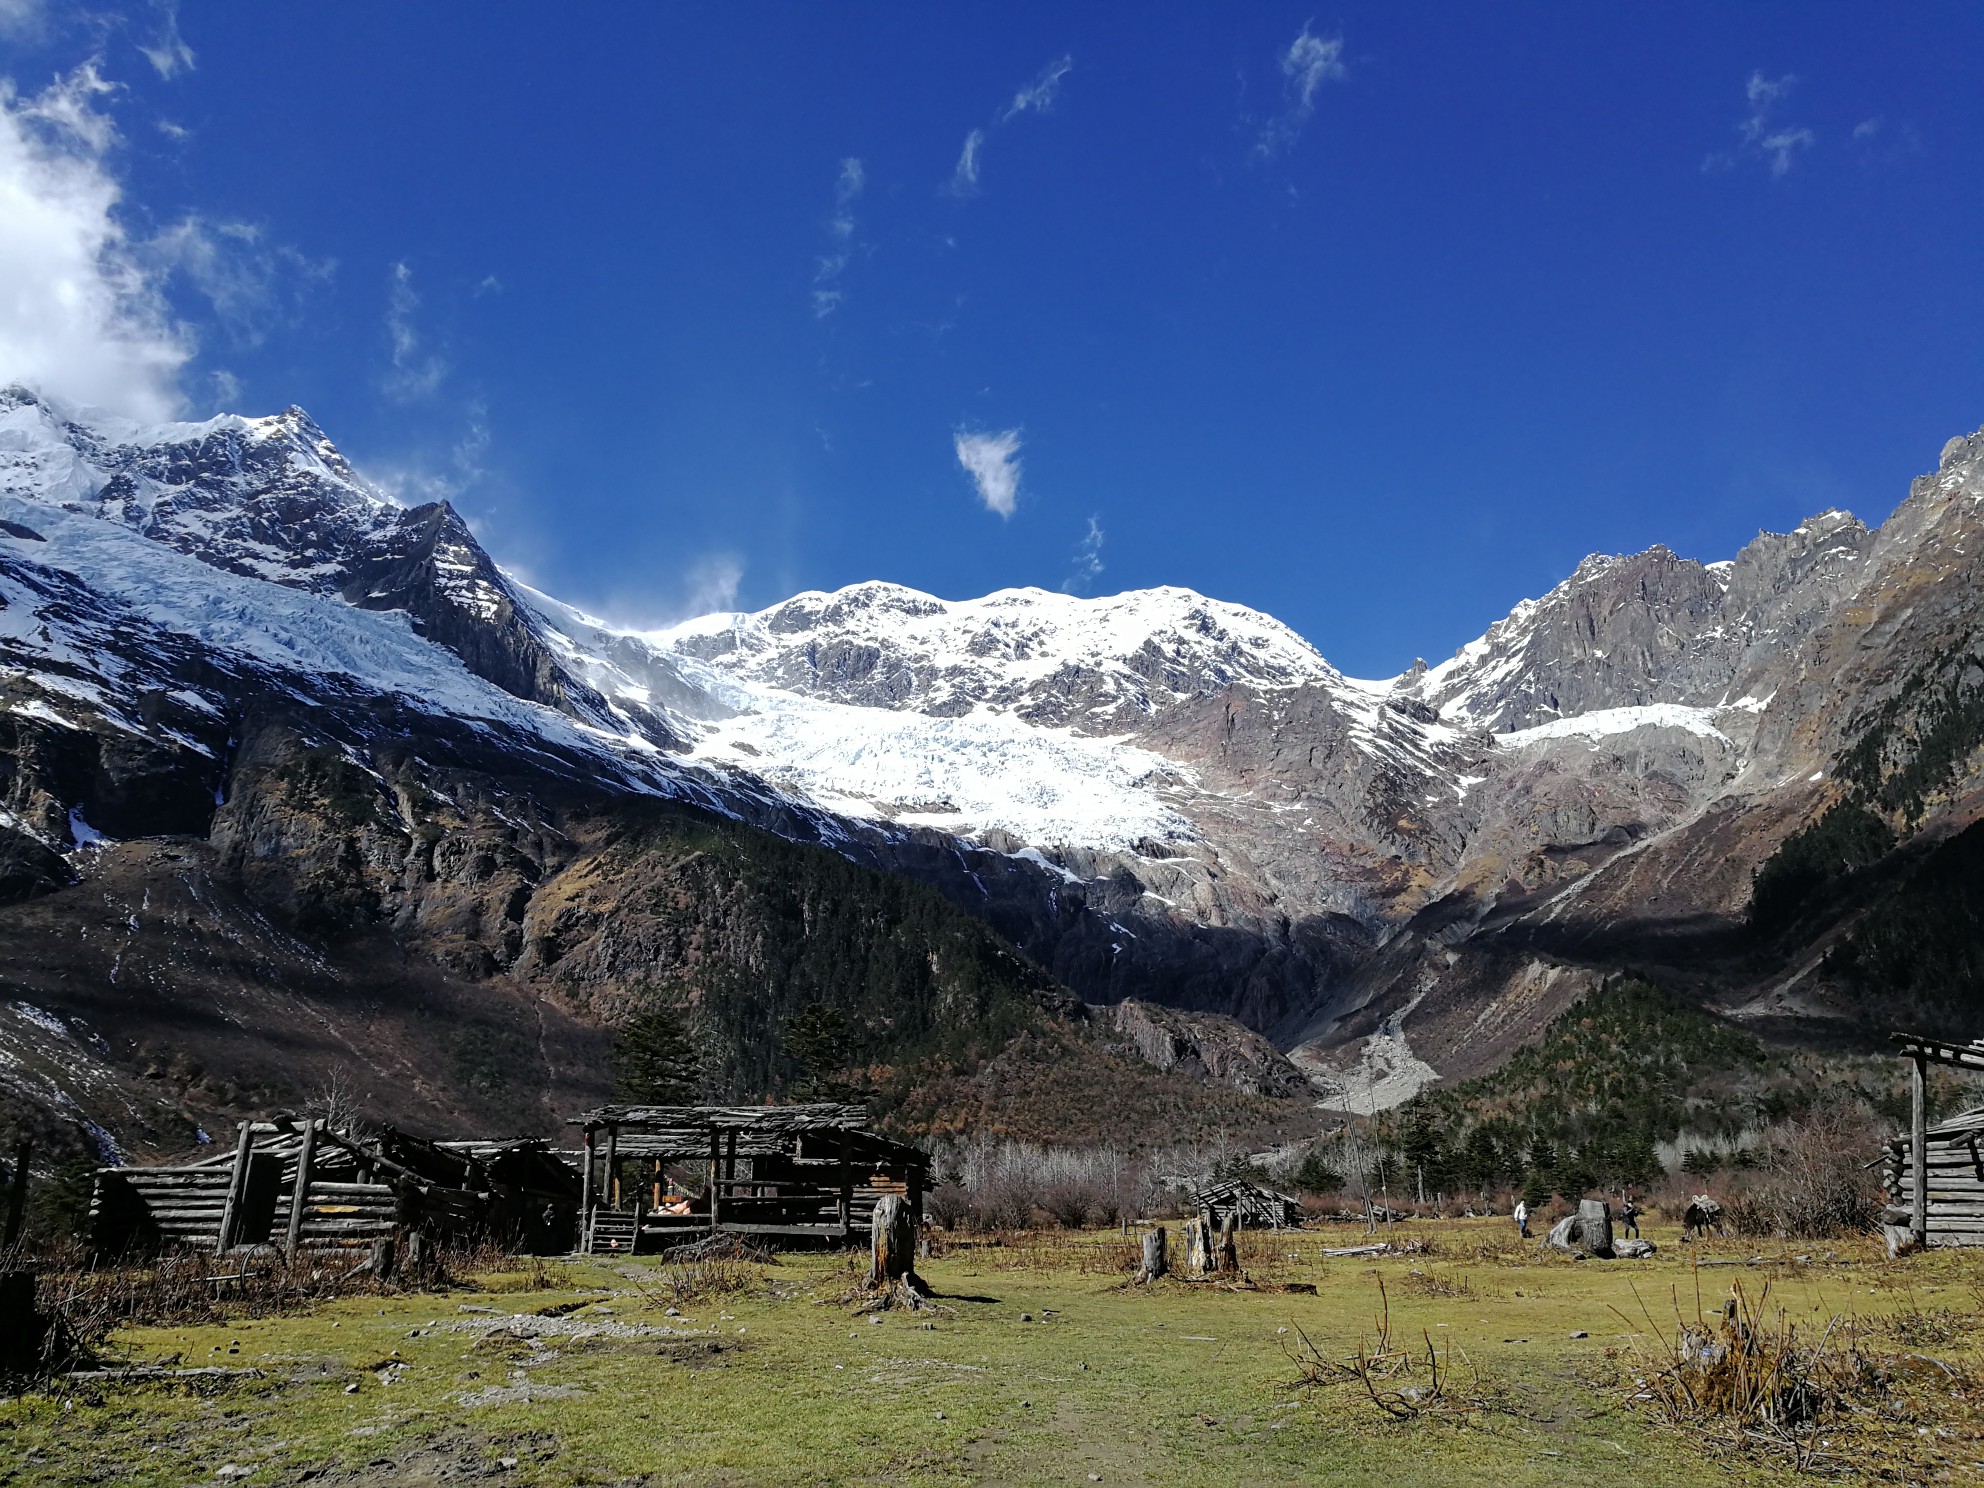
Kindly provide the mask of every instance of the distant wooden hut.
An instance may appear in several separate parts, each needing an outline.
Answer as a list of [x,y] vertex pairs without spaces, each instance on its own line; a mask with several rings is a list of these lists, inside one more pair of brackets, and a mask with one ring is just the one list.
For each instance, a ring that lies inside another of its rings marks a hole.
[[95,1248],[110,1252],[178,1245],[221,1251],[268,1246],[293,1254],[301,1248],[360,1247],[404,1231],[437,1241],[488,1238],[520,1250],[561,1253],[572,1244],[580,1194],[577,1170],[540,1140],[435,1142],[387,1127],[339,1130],[322,1120],[280,1119],[239,1123],[237,1144],[230,1150],[188,1165],[101,1168],[96,1171],[88,1227]]
[[856,1105],[814,1104],[777,1107],[698,1107],[608,1106],[574,1120],[583,1132],[581,1249],[598,1252],[654,1251],[710,1234],[737,1234],[784,1244],[843,1244],[867,1230],[875,1204],[885,1194],[900,1194],[920,1221],[930,1160],[920,1149],[872,1132],[865,1109]]
[[1202,1185],[1197,1189],[1197,1206],[1213,1230],[1218,1231],[1230,1219],[1235,1229],[1281,1228],[1301,1224],[1304,1213],[1297,1199],[1248,1180],[1228,1179]]
[[1887,1204],[1884,1228],[1891,1254],[1905,1249],[1984,1245],[1984,1107],[1961,1113],[1931,1128],[1927,1121],[1927,1066],[1932,1063],[1984,1071],[1984,1045],[1950,1043],[1897,1033],[1892,1039],[1911,1062],[1913,1095],[1910,1130],[1888,1141],[1882,1162]]

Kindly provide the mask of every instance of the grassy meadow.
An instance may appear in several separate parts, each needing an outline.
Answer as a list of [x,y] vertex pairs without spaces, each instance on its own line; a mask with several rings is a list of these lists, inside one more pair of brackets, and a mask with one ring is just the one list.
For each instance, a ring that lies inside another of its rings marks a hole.
[[[1243,1285],[1131,1281],[1133,1245],[1115,1233],[1036,1232],[956,1241],[919,1267],[938,1295],[936,1311],[863,1314],[848,1296],[862,1274],[851,1256],[794,1254],[772,1264],[555,1261],[464,1277],[444,1290],[349,1295],[288,1314],[117,1331],[105,1362],[259,1371],[161,1380],[72,1380],[0,1402],[0,1484],[800,1484],[1494,1484],[1498,1488],[1599,1480],[1661,1485],[1832,1480],[1955,1482],[1984,1480],[1984,1436],[1975,1417],[1984,1259],[1947,1253],[1889,1262],[1872,1241],[1679,1243],[1672,1227],[1649,1227],[1661,1254],[1646,1261],[1578,1261],[1519,1243],[1506,1219],[1394,1225],[1382,1236],[1404,1253],[1328,1258],[1320,1251],[1362,1242],[1360,1226],[1242,1236]],[[1672,1418],[1659,1399],[1680,1320],[1718,1320],[1734,1285],[1770,1324],[1831,1348],[1861,1390],[1796,1449],[1712,1414]],[[1374,1349],[1385,1308],[1398,1356],[1358,1370],[1351,1360]]]

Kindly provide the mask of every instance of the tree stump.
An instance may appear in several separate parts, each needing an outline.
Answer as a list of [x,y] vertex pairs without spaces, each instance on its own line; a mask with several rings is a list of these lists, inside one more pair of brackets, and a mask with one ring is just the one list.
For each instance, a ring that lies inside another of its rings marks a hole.
[[1137,1278],[1140,1282],[1155,1281],[1168,1273],[1167,1233],[1163,1226],[1158,1226],[1142,1236],[1142,1265]]
[[396,1246],[392,1236],[380,1236],[372,1242],[368,1259],[359,1269],[360,1274],[370,1274],[375,1280],[383,1283],[392,1279],[396,1260]]
[[868,1281],[870,1288],[887,1286],[914,1273],[915,1224],[913,1216],[900,1196],[888,1193],[878,1200],[871,1219],[871,1268]]
[[1187,1273],[1193,1276],[1205,1276],[1211,1274],[1216,1265],[1209,1222],[1202,1212],[1187,1221],[1185,1243]]
[[1233,1217],[1229,1215],[1223,1223],[1220,1232],[1215,1255],[1216,1269],[1220,1275],[1233,1275],[1239,1272]]
[[882,1195],[871,1217],[871,1265],[868,1279],[860,1291],[874,1297],[865,1310],[879,1310],[895,1306],[921,1311],[930,1305],[924,1300],[931,1295],[928,1285],[915,1273],[916,1225],[913,1212],[900,1195]]

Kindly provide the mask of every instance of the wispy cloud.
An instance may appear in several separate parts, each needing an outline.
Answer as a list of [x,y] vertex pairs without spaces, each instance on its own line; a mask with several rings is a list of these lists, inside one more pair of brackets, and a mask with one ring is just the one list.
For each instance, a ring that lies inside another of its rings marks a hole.
[[951,179],[946,189],[951,195],[963,197],[977,194],[980,169],[980,153],[986,136],[983,129],[974,128],[967,135]]
[[390,368],[383,380],[385,392],[399,402],[415,402],[433,395],[450,370],[444,358],[427,350],[415,318],[422,302],[413,287],[413,274],[408,264],[402,261],[392,264],[388,280],[388,298],[385,326],[389,342]]
[[1294,145],[1315,111],[1317,96],[1324,83],[1344,79],[1348,73],[1341,59],[1344,45],[1341,37],[1318,37],[1306,26],[1278,58],[1283,80],[1283,99],[1280,111],[1262,128],[1254,150],[1264,158],[1282,153]]
[[1020,89],[1000,116],[998,122],[1003,124],[1028,111],[1045,112],[1050,110],[1058,94],[1062,80],[1073,67],[1071,55],[1065,55],[1047,65],[1032,83]]
[[1729,171],[1747,160],[1766,164],[1773,178],[1782,178],[1790,172],[1800,152],[1810,149],[1816,142],[1816,136],[1810,128],[1780,122],[1781,108],[1798,80],[1792,73],[1773,80],[1754,70],[1744,89],[1749,110],[1737,126],[1738,143],[1733,149],[1711,152],[1702,163],[1703,172]]
[[714,553],[698,559],[685,574],[685,596],[684,619],[708,614],[735,611],[745,564],[736,555],[729,553]]
[[101,406],[142,419],[168,418],[184,405],[177,377],[197,349],[193,332],[174,317],[164,294],[163,271],[135,249],[116,213],[122,190],[107,161],[118,134],[102,103],[116,89],[88,63],[36,95],[20,96],[10,80],[0,79],[0,286],[0,384],[19,382],[61,399]]
[[1034,80],[1020,88],[987,126],[972,128],[966,136],[954,171],[942,189],[946,195],[968,197],[978,194],[983,149],[991,132],[1003,127],[1024,114],[1050,112],[1058,96],[1062,82],[1074,66],[1071,55],[1064,55],[1048,64]]
[[1076,546],[1073,557],[1074,566],[1063,586],[1064,593],[1082,593],[1104,572],[1105,566],[1099,557],[1107,537],[1097,517],[1090,515],[1086,533]]
[[166,273],[179,275],[210,303],[223,329],[237,346],[260,346],[272,330],[296,323],[306,294],[335,275],[336,260],[312,260],[292,247],[269,243],[264,228],[248,223],[212,220],[191,213],[145,242],[142,251],[148,260]]
[[856,220],[853,209],[865,187],[866,177],[863,162],[857,157],[845,157],[841,162],[834,193],[834,213],[828,224],[829,251],[818,258],[813,282],[812,301],[815,318],[824,319],[833,314],[845,297],[841,281],[855,247]]
[[196,64],[195,54],[184,39],[179,29],[177,0],[153,0],[152,10],[155,18],[155,25],[149,38],[138,43],[138,48],[162,79],[169,80],[181,72],[193,70]]
[[1017,428],[998,432],[977,432],[957,431],[953,436],[958,461],[972,479],[978,495],[988,510],[1004,518],[1011,518],[1016,508],[1022,464],[1018,458],[1022,433]]

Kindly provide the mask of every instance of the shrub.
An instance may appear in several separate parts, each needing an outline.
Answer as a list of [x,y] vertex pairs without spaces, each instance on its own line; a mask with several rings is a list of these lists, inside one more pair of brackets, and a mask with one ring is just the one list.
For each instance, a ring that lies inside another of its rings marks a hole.
[[1754,1160],[1759,1177],[1727,1207],[1729,1222],[1740,1234],[1815,1237],[1870,1229],[1877,1219],[1879,1196],[1877,1181],[1865,1165],[1880,1150],[1881,1134],[1864,1113],[1836,1102],[1818,1107],[1801,1119],[1780,1123],[1766,1130]]

